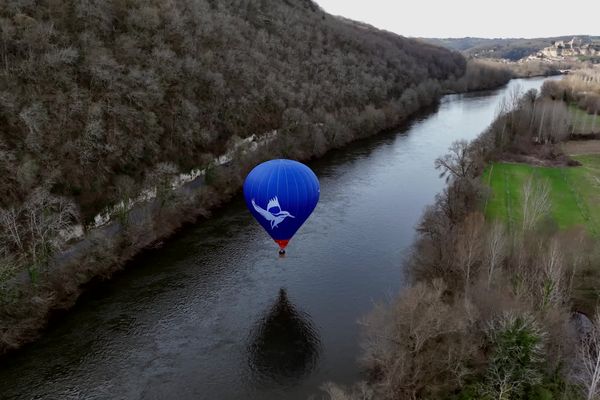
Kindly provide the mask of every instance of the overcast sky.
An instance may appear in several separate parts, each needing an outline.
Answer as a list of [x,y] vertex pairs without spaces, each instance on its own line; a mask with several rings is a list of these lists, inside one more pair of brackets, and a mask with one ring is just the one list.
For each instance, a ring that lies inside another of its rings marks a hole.
[[569,0],[563,1],[539,0],[358,0],[316,0],[317,3],[329,13],[368,23],[382,29],[388,30],[405,36],[422,37],[463,37],[467,36],[482,37],[543,37],[581,34],[600,35],[600,0]]

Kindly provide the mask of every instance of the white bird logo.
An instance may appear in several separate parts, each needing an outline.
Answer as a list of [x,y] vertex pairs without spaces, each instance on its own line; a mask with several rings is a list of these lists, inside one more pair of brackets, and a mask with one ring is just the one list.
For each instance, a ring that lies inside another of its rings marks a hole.
[[[278,197],[276,196],[269,201],[266,210],[262,208],[256,204],[254,199],[252,199],[252,204],[255,210],[261,215],[268,221],[270,221],[271,229],[275,228],[288,217],[296,218],[288,212],[282,210],[278,200]],[[279,210],[276,212],[270,211],[275,208]]]

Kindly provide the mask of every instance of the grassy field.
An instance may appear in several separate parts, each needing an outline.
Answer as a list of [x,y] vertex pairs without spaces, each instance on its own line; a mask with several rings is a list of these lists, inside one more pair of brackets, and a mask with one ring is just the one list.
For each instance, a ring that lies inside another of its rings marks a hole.
[[574,129],[573,132],[586,134],[593,133],[600,133],[600,115],[589,114],[585,111],[573,104],[569,106],[569,111],[571,115],[572,120]]
[[548,181],[551,189],[551,216],[560,229],[564,229],[580,225],[586,227],[589,232],[597,237],[600,232],[600,155],[582,155],[573,157],[582,163],[582,167],[538,167],[521,164],[496,163],[488,167],[485,172],[483,178],[493,191],[485,206],[486,217],[492,219],[501,219],[506,221],[511,229],[517,228],[521,222],[522,214],[521,193],[523,185],[530,176]]

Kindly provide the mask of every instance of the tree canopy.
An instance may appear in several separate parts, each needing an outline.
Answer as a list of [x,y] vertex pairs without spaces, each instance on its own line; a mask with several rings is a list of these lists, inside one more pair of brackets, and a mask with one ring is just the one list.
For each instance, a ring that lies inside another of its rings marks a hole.
[[[231,139],[281,129],[297,122],[296,114],[312,123],[343,120],[346,116],[364,113],[365,119],[376,120],[377,112],[405,94],[405,103],[419,103],[419,84],[464,75],[465,60],[457,53],[326,14],[313,2],[306,0],[9,0],[0,3],[0,172],[2,177],[0,207],[23,201],[37,187],[43,185],[53,193],[74,197],[88,217],[115,199],[115,184],[125,176],[142,183],[147,172],[159,163],[170,162],[182,170],[204,165],[224,150]],[[380,123],[373,123],[373,129],[386,128]]]

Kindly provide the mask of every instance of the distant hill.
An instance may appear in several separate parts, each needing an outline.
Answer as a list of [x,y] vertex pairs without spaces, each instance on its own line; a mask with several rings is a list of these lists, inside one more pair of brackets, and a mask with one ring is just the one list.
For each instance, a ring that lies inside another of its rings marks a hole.
[[527,39],[523,38],[497,38],[493,39],[468,37],[462,38],[427,38],[421,39],[427,42],[445,47],[449,49],[460,51],[466,55],[473,57],[506,59],[515,61],[536,53],[546,48],[551,46],[556,42],[567,42],[571,40],[575,37],[579,39],[584,43],[588,43],[600,41],[600,36],[577,35]]

